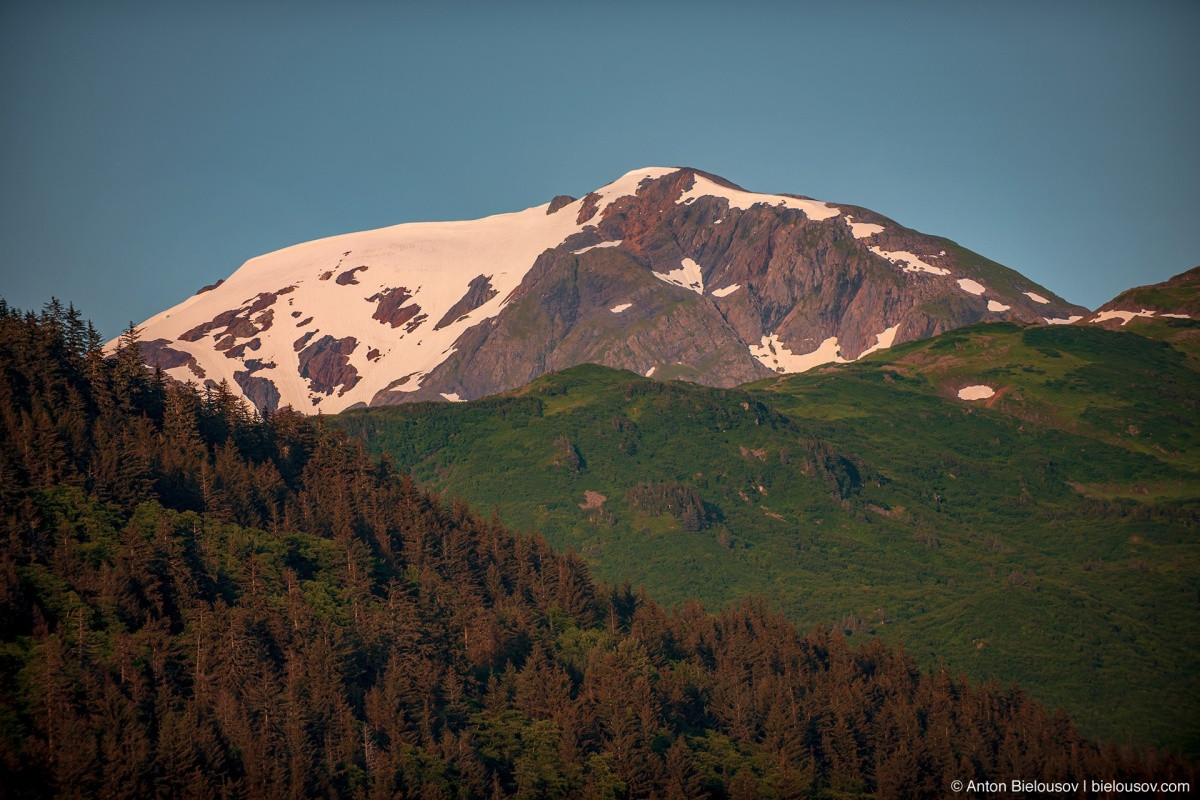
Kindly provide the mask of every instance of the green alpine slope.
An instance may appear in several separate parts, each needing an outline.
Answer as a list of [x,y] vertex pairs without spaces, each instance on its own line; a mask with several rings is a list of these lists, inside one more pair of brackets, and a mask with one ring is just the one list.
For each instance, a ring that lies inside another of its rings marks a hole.
[[[574,547],[606,579],[639,582],[658,600],[672,604],[693,596],[716,608],[747,594],[760,594],[803,627],[831,620],[852,636],[901,640],[925,664],[939,660],[973,678],[1018,681],[1046,703],[1065,706],[1089,733],[1200,753],[1200,631],[1197,533],[1200,529],[1200,377],[1189,358],[1167,344],[1123,332],[1070,326],[1029,328],[1004,324],[973,327],[897,348],[862,361],[721,391],[678,382],[662,383],[591,365],[543,377],[516,393],[465,404],[426,404],[351,412],[331,419],[431,487],[454,495],[518,528],[537,528],[556,548]],[[958,391],[984,385],[994,392],[987,400],[961,401]]]

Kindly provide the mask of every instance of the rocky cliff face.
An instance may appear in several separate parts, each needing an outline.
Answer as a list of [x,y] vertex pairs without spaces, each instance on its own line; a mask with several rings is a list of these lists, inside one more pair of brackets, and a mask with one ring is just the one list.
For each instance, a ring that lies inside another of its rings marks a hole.
[[723,179],[694,169],[651,168],[634,171],[578,200],[564,194],[535,209],[465,222],[409,224],[306,243],[251,260],[229,278],[143,324],[147,356],[179,380],[229,381],[261,409],[290,404],[300,410],[335,412],[354,405],[398,403],[421,399],[465,400],[517,387],[547,372],[590,361],[659,378],[683,378],[719,387],[863,356],[883,348],[979,321],[1065,322],[1086,313],[1019,274],[941,238],[920,234],[866,209],[820,202],[800,196],[750,193]]

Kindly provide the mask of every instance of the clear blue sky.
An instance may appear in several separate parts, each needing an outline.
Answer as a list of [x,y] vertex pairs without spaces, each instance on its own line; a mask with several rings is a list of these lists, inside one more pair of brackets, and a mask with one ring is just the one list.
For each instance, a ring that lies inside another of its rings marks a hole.
[[1200,2],[588,2],[444,3],[32,2],[0,2],[0,295],[19,307],[37,308],[52,295],[74,302],[109,336],[187,297],[260,253],[321,236],[417,220],[469,218],[538,205],[558,193],[580,195],[633,168],[648,165],[694,165],[759,191],[785,191],[869,207],[911,227],[948,237],[1024,273],[1071,300],[1094,307],[1130,285],[1158,281],[1200,263]]

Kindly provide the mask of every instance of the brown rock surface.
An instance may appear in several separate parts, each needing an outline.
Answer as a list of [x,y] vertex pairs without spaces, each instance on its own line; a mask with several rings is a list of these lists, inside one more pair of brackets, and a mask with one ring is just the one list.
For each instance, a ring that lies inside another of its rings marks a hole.
[[369,268],[366,266],[358,266],[340,273],[335,279],[335,283],[339,285],[355,285],[359,283],[355,275],[358,271],[365,271]]
[[234,372],[235,381],[249,400],[260,413],[279,409],[280,394],[273,381],[265,377],[253,375],[256,371],[276,367],[275,362],[265,363],[257,359],[249,359],[244,362],[245,369]]
[[[421,308],[418,304],[404,305],[413,295],[404,287],[397,287],[378,293],[366,299],[370,302],[377,302],[377,307],[371,318],[396,328],[409,323],[421,313]],[[410,332],[413,327],[406,327]]]
[[490,282],[490,276],[480,275],[470,281],[468,290],[460,300],[453,306],[449,310],[435,326],[433,330],[438,330],[457,321],[496,296],[498,292],[493,288]]
[[301,376],[308,379],[312,391],[328,395],[340,388],[342,394],[355,385],[360,378],[355,367],[349,363],[349,355],[357,348],[357,340],[353,337],[338,339],[327,335],[305,347],[299,354],[299,371]]
[[547,209],[547,214],[553,214],[562,208],[574,202],[577,199],[569,195],[557,195],[550,202]]
[[165,370],[185,366],[198,378],[202,379],[206,377],[205,371],[201,368],[193,355],[170,347],[170,340],[160,339],[138,342],[144,363],[151,367],[157,367]]

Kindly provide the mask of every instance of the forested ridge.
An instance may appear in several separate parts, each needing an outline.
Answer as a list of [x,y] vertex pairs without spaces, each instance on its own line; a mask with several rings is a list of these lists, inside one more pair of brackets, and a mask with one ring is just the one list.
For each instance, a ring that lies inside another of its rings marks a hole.
[[[599,579],[642,585],[653,599],[673,606],[693,597],[718,610],[760,593],[802,630],[833,622],[853,642],[873,636],[904,647],[923,670],[946,663],[975,682],[1014,681],[1051,708],[1063,706],[1085,736],[1172,749],[1200,760],[1200,594],[1200,363],[1168,344],[1131,333],[1084,327],[987,324],[896,347],[868,359],[726,390],[643,376],[584,364],[541,377],[516,393],[462,403],[431,402],[357,410],[326,418],[430,489],[496,513],[509,528],[537,530],[556,551],[576,550]],[[987,383],[1002,397],[993,407],[957,398],[957,386]]]
[[823,628],[803,635],[757,599],[713,616],[692,602],[667,610],[628,586],[596,586],[579,557],[554,553],[536,533],[516,533],[417,487],[409,478],[320,421],[285,410],[258,419],[220,385],[199,393],[146,370],[133,330],[106,359],[99,338],[75,310],[52,303],[40,313],[21,313],[0,303],[0,507],[4,538],[0,570],[0,784],[13,797],[529,797],[660,798],[939,797],[954,780],[1193,780],[1195,766],[1168,754],[1091,742],[1015,686],[970,685],[946,671],[920,672],[905,654],[873,640],[856,649]]

